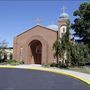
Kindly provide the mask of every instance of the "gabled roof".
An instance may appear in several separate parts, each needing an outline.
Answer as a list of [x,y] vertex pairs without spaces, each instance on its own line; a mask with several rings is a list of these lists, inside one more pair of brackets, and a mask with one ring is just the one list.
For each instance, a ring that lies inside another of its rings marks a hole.
[[56,32],[58,31],[55,31],[52,29],[39,25],[37,25],[29,29],[18,35],[17,36],[17,37],[33,29],[33,28],[40,27],[44,28],[48,30],[52,30],[50,31],[58,33]]

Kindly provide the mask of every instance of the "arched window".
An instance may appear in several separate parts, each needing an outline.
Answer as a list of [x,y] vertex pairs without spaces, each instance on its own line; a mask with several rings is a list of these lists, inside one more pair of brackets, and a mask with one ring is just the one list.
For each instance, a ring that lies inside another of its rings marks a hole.
[[65,28],[63,28],[63,33],[65,33]]

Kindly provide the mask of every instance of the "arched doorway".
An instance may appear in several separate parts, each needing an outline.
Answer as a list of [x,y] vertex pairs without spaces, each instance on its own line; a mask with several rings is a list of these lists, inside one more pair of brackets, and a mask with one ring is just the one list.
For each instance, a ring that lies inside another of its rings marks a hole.
[[31,54],[31,59],[33,59],[33,62],[36,64],[41,64],[42,52],[42,45],[40,41],[38,40],[33,40],[33,42],[32,40],[30,44]]

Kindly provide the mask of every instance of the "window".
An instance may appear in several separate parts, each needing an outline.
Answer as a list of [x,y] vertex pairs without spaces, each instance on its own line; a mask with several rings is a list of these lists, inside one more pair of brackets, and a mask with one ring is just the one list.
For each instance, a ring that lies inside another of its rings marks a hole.
[[65,28],[63,28],[63,33],[65,33]]

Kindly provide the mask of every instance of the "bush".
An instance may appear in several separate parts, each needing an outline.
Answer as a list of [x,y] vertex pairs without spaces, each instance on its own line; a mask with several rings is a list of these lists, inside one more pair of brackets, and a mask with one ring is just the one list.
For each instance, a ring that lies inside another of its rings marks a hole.
[[11,59],[9,60],[8,61],[7,59],[6,64],[16,65],[23,64],[25,63],[22,61],[18,61]]
[[53,67],[57,67],[57,64],[55,63],[53,63],[49,66]]
[[46,67],[50,67],[50,64],[44,64],[41,66]]
[[54,63],[53,63],[49,66],[53,67],[64,68],[68,68],[68,66],[64,64],[59,62],[58,64]]

